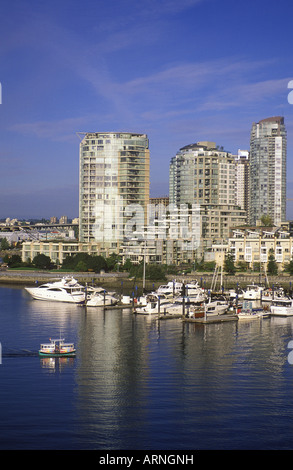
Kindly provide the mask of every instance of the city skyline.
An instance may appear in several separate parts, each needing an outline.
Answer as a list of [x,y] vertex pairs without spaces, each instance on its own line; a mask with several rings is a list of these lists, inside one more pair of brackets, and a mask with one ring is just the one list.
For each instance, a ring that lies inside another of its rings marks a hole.
[[[1,93],[0,116],[0,160],[1,164],[0,217],[34,218],[66,215],[78,218],[79,142],[76,132],[130,132],[147,134],[150,142],[150,197],[169,195],[169,163],[179,148],[200,141],[215,141],[234,155],[240,149],[249,150],[251,124],[271,116],[284,116],[287,130],[287,198],[293,198],[292,158],[293,106],[288,101],[288,84],[292,77],[290,42],[290,22],[293,6],[289,0],[280,1],[277,8],[270,8],[264,0],[239,5],[231,0],[183,0],[178,3],[172,0],[147,0],[140,4],[132,0],[118,2],[65,0],[48,4],[33,1],[3,0],[0,23],[0,73]],[[287,204],[287,218],[293,219],[293,203]]]

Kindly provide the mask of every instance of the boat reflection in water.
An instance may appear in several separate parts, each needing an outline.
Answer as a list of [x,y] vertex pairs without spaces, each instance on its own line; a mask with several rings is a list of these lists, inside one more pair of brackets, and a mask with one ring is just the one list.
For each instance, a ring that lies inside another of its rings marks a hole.
[[50,372],[62,372],[62,370],[67,368],[69,367],[73,367],[75,362],[73,357],[40,357],[40,364],[43,369],[47,369]]

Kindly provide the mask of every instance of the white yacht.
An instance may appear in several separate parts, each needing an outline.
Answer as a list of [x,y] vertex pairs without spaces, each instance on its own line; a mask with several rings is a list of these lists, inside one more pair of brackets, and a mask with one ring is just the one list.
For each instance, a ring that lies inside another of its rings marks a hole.
[[231,300],[236,299],[236,297],[241,300],[242,298],[243,300],[244,295],[244,291],[241,289],[233,289],[229,290],[229,296]]
[[253,285],[248,285],[246,290],[244,291],[243,298],[245,300],[260,300],[264,289],[264,287],[258,285],[252,284]]
[[39,300],[66,302],[80,304],[85,302],[85,288],[78,283],[74,278],[67,278],[65,277],[57,281],[45,283],[37,287],[26,287],[25,289],[34,299]]
[[271,315],[276,316],[285,316],[285,317],[289,316],[293,316],[293,299],[288,299],[290,298],[284,299],[275,299],[270,307],[270,311]]
[[219,300],[215,300],[213,301],[205,302],[199,306],[196,305],[191,307],[187,317],[192,318],[203,316],[201,317],[208,316],[222,315],[228,312],[229,304],[225,301]]
[[206,311],[207,315],[220,315],[224,314],[228,311],[229,305],[226,301],[219,300],[216,300],[206,303]]
[[204,289],[202,289],[199,285],[197,281],[192,281],[185,284],[184,282],[178,282],[175,280],[171,281],[170,280],[167,284],[159,286],[159,287],[156,292],[158,294],[164,294],[170,296],[176,296],[182,294],[183,288],[185,288],[185,295],[189,297],[199,294],[203,294],[204,293]]
[[262,301],[265,302],[270,302],[276,300],[280,300],[288,298],[286,296],[283,288],[279,288],[275,290],[269,289],[265,289],[262,293]]
[[159,295],[164,294],[170,296],[177,295],[181,293],[182,291],[183,284],[182,282],[170,281],[168,283],[164,285],[160,285],[156,292]]
[[[155,293],[151,293],[146,296],[146,303],[141,305],[139,305],[139,304],[135,306],[135,313],[144,314],[155,314],[167,312],[169,311],[169,308],[173,308],[174,307],[174,303],[169,301],[167,297],[166,296],[162,296]],[[182,311],[182,306],[181,309]]]
[[86,306],[108,306],[115,305],[118,303],[118,299],[111,294],[107,292],[102,288],[95,288],[97,289],[88,290],[87,288],[87,295]]
[[200,286],[196,280],[190,282],[185,285],[185,290],[186,296],[193,296],[201,293],[202,294],[204,293],[204,289],[200,287]]
[[[202,291],[201,290],[196,293],[194,293],[190,295],[184,297],[185,303],[186,304],[194,304],[199,305],[207,300],[207,298],[206,294]],[[176,303],[183,303],[183,297],[181,296],[176,298]]]

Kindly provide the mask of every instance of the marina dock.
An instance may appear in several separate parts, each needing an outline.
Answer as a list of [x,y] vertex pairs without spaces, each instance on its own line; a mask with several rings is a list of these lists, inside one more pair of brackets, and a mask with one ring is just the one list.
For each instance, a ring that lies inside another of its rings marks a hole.
[[230,314],[232,315],[226,314],[228,315],[225,314],[221,315],[208,315],[207,317],[193,318],[182,317],[182,321],[185,322],[196,323],[205,324],[218,323],[234,321],[238,321],[238,316],[235,314]]

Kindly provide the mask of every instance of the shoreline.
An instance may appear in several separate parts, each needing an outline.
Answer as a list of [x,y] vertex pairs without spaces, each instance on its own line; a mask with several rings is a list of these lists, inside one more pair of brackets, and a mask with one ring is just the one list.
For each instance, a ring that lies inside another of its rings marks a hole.
[[[81,283],[87,284],[91,283],[106,288],[135,291],[139,294],[142,289],[143,279],[129,278],[128,272],[112,273],[74,272],[70,271],[66,272],[27,271],[19,270],[6,270],[0,272],[0,285],[16,285],[20,286],[41,284],[66,277],[66,276],[73,277]],[[160,285],[173,280],[188,282],[196,279],[203,288],[210,289],[213,278],[213,273],[196,273],[185,275],[167,275],[167,281],[161,280],[157,281],[145,280],[145,289],[148,291],[155,289]],[[244,273],[240,273],[234,276],[228,275],[223,275],[223,284],[225,289],[235,288],[237,284],[241,289],[251,284],[266,283],[265,277],[258,274]],[[280,285],[284,288],[289,289],[293,289],[293,275],[284,274],[286,275],[272,276],[268,276],[268,283],[271,288],[275,285]],[[217,289],[220,289],[220,280],[217,281]]]

